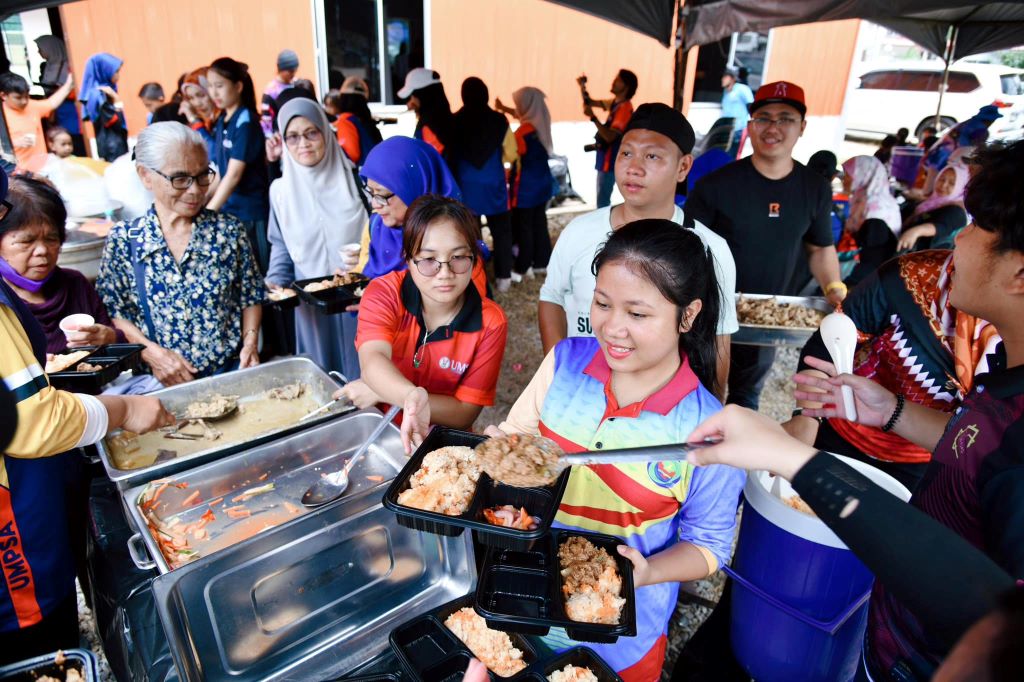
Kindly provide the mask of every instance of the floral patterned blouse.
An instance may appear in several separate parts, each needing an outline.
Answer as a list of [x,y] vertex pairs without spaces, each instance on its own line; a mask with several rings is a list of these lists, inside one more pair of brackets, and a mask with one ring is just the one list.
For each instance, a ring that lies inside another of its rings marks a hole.
[[[202,373],[213,371],[237,357],[241,344],[241,313],[244,308],[261,303],[265,293],[243,224],[233,216],[204,209],[194,218],[192,235],[180,262],[176,262],[164,239],[155,210],[151,210],[134,221],[115,224],[107,238],[97,281],[97,289],[111,316],[132,322],[152,341],[163,347],[177,351]],[[144,272],[144,287],[137,287],[136,272]],[[148,308],[152,325],[147,324],[145,313]],[[140,304],[139,289],[144,291],[145,300]]]

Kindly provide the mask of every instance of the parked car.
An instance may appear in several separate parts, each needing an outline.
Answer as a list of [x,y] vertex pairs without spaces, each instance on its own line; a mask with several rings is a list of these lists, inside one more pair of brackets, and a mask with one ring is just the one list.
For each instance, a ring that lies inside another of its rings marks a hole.
[[[894,133],[899,127],[908,127],[918,139],[926,126],[933,124],[938,103],[943,71],[942,62],[901,62],[878,68],[870,68],[860,75],[858,86],[849,93],[846,104],[847,130],[877,136]],[[939,131],[972,117],[982,106],[995,103],[1008,106],[1002,109],[1003,116],[990,127],[992,139],[1003,139],[1019,137],[1024,126],[1024,70],[995,64],[960,62],[951,67],[942,106]]]

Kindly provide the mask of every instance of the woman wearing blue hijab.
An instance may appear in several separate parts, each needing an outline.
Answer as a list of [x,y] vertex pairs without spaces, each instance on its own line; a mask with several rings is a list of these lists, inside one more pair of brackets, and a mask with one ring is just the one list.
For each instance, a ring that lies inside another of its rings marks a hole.
[[[461,190],[443,158],[431,145],[416,139],[405,137],[392,137],[375,146],[368,155],[360,172],[373,213],[369,221],[368,255],[361,272],[368,277],[375,278],[393,271],[405,269],[406,263],[402,256],[402,231],[408,206],[423,194],[438,194],[458,200],[462,198]],[[367,253],[366,244],[364,238],[364,253]]]
[[108,53],[97,53],[87,61],[78,100],[83,104],[83,117],[92,122],[99,155],[103,159],[110,162],[127,153],[127,132],[123,109],[123,104],[117,93],[117,83],[123,60]]

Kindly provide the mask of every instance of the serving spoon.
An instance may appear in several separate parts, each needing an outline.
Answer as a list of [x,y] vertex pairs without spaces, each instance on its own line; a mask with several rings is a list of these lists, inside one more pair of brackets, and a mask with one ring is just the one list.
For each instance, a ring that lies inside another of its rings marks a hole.
[[350,482],[349,475],[351,470],[383,433],[401,409],[400,405],[393,405],[363,443],[341,469],[323,476],[306,490],[301,499],[303,506],[314,508],[328,503],[342,496],[348,487]]
[[[857,332],[856,325],[850,317],[841,312],[833,312],[825,317],[820,324],[820,334],[836,369],[839,374],[849,374],[853,372],[853,363],[857,340]],[[841,388],[846,419],[854,423],[857,419],[857,414],[853,391],[850,386],[843,385]]]

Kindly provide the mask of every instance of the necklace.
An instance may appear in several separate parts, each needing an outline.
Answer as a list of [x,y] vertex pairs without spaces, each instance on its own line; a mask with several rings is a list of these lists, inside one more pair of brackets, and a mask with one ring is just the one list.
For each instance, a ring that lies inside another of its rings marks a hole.
[[440,325],[433,330],[429,330],[424,321],[424,334],[421,343],[414,353],[413,360],[414,369],[418,369],[422,365],[424,351],[429,335],[434,331],[451,324],[458,312],[457,310],[456,312],[452,314],[444,324]]

